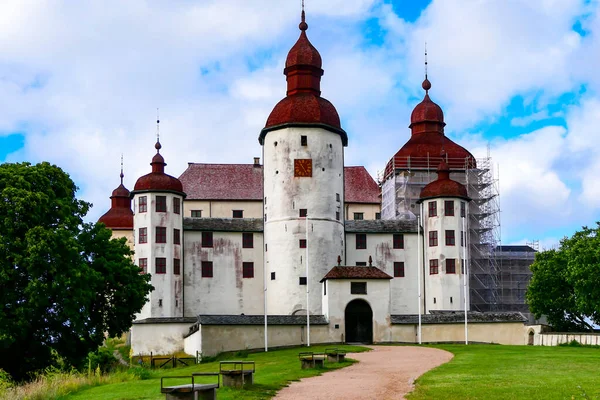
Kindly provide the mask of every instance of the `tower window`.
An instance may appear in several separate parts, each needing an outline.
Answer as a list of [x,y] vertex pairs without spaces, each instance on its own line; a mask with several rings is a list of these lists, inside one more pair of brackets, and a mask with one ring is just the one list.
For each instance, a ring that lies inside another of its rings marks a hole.
[[461,214],[461,217],[465,217],[466,215],[466,206],[465,202],[461,202],[460,204],[461,212],[460,210]]
[[180,198],[176,197],[174,197],[173,200],[173,212],[176,214],[180,214],[181,212],[181,202]]
[[243,210],[232,210],[232,217],[235,218],[243,218]]
[[173,243],[176,244],[181,244],[181,237],[180,230],[178,229],[174,229],[173,234],[174,235],[173,239]]
[[140,244],[145,243],[147,243],[147,228],[145,227],[143,228],[139,228],[139,236],[138,234]]
[[242,270],[243,278],[254,278],[254,263],[252,262],[243,262],[242,266]]
[[366,234],[356,234],[356,249],[366,249],[367,247],[367,239]]
[[299,248],[305,248],[307,247],[307,243],[306,239],[299,239]]
[[166,227],[156,227],[156,243],[166,243]]
[[147,196],[141,196],[139,199],[139,212],[142,213],[148,212],[147,211]]
[[202,216],[202,210],[191,210],[191,217],[196,218],[201,218]]
[[438,260],[436,259],[432,260],[430,260],[430,275],[438,274],[439,273],[439,269]]
[[444,203],[444,215],[447,216],[454,216],[454,201],[450,200],[446,200]]
[[253,248],[253,233],[242,233],[242,247],[245,248]]
[[307,285],[307,278],[305,277],[299,277],[299,285]]
[[453,230],[446,230],[445,233],[445,244],[448,246],[454,246],[455,244],[455,231]]
[[455,274],[456,272],[456,260],[454,259],[446,259],[446,273],[449,274]]
[[394,234],[393,237],[393,248],[396,249],[404,249],[404,238],[403,234]]
[[138,260],[138,264],[140,269],[140,273],[144,274],[148,273],[147,264],[147,258],[141,258]]
[[428,213],[429,217],[433,217],[437,216],[437,202],[435,201],[430,201],[432,202],[428,202]]
[[464,246],[464,231],[461,231],[461,246]]
[[201,264],[201,276],[204,278],[212,278],[213,276],[213,262],[211,261],[202,261]]
[[156,196],[156,212],[165,212],[167,211],[166,202],[166,196]]
[[307,209],[299,209],[299,217],[307,217]]
[[307,146],[307,136],[303,135],[301,135],[301,146]]
[[430,247],[437,246],[438,244],[438,232],[436,231],[430,231],[429,234],[429,245]]
[[212,248],[213,246],[213,232],[202,232],[202,239],[201,246],[205,248]]
[[155,260],[155,273],[158,274],[165,274],[166,272],[166,258],[158,257]]
[[180,259],[173,259],[173,274],[176,275],[180,275],[181,272]]
[[276,279],[276,275],[275,272],[271,272],[270,277],[271,275],[271,280],[275,280]]
[[336,201],[339,202],[340,202],[340,194],[338,193],[336,193]]
[[405,275],[404,262],[394,262],[394,277],[404,277]]
[[464,274],[465,272],[465,260],[463,259],[461,259],[461,273]]
[[336,220],[339,221],[340,219],[340,212],[338,211],[336,211]]
[[364,213],[360,212],[355,212],[354,215],[354,220],[363,220],[364,218]]
[[158,306],[161,307],[163,306],[163,302],[162,299],[159,299],[158,302]]
[[367,283],[365,282],[351,282],[351,294],[367,294]]

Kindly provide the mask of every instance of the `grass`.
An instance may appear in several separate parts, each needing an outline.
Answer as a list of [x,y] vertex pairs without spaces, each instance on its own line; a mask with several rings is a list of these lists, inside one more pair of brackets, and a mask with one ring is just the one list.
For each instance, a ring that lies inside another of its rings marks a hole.
[[503,346],[496,345],[436,345],[432,347],[449,351],[454,354],[453,360],[430,371],[416,380],[416,389],[407,397],[411,400],[432,399],[526,399],[530,400],[573,399],[600,399],[600,349],[584,347]]
[[[307,377],[318,375],[329,370],[341,368],[353,364],[351,360],[339,364],[327,363],[325,369],[313,369],[301,370],[297,352],[309,350],[304,347],[279,350],[274,350],[267,353],[251,353],[243,360],[253,360],[256,364],[255,384],[247,389],[239,390],[222,387],[218,389],[218,399],[269,399],[280,389],[292,381]],[[140,399],[155,400],[164,399],[164,394],[160,395],[160,376],[184,376],[189,375],[193,372],[215,372],[219,370],[219,359],[239,359],[240,355],[231,355],[221,357],[215,361],[187,367],[151,371],[150,379],[116,383],[85,388],[69,395],[58,397],[59,400],[118,400]],[[334,346],[350,352],[359,352],[368,350],[368,348],[357,346]],[[311,346],[310,351],[321,352],[330,346]],[[183,383],[173,379],[169,384]]]

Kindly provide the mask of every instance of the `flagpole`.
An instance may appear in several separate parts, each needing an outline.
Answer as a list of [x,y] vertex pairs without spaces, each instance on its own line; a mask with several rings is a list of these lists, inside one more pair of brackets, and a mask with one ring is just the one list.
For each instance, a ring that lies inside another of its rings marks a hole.
[[466,253],[467,237],[467,233],[465,230],[465,221],[466,217],[462,217],[463,244],[463,263],[464,267],[463,274],[463,288],[464,306],[465,344],[468,345],[468,317],[467,312],[468,308],[467,299],[467,277],[468,273],[467,266]]
[[305,262],[306,268],[306,294],[307,328],[307,346],[310,347],[310,322],[309,299],[309,262],[308,239],[308,230],[309,226],[308,221],[308,217],[307,215],[305,220],[306,224],[306,264]]
[[418,296],[418,343],[422,345],[421,328],[421,316],[422,312],[421,309],[422,305],[421,294],[421,251],[420,247],[421,237],[420,229],[421,225],[421,214],[417,218],[418,225],[417,223],[417,262]]

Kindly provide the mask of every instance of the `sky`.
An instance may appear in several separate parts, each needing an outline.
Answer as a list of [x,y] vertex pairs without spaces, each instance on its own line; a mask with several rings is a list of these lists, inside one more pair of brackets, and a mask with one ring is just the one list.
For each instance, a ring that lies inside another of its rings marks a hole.
[[[521,244],[538,239],[542,248],[554,247],[560,239],[600,219],[600,57],[600,4],[594,0],[306,0],[307,34],[323,58],[322,95],[335,105],[350,139],[345,155],[346,165],[364,165],[374,177],[409,138],[410,111],[423,99],[424,47],[427,42],[430,97],[444,109],[447,135],[478,157],[491,156],[500,194],[502,244]],[[119,184],[120,156],[124,154],[125,184],[131,190],[137,178],[149,172],[156,138],[156,114],[159,107],[162,151],[167,163],[166,172],[178,177],[190,162],[215,163],[249,163],[262,152],[257,138],[275,104],[285,95],[286,85],[283,70],[286,55],[299,36],[300,0],[105,0],[78,2],[63,0],[3,0],[0,4],[0,162],[51,162],[66,170],[79,187],[78,196],[94,204],[87,220],[96,221],[110,206],[109,194]]]

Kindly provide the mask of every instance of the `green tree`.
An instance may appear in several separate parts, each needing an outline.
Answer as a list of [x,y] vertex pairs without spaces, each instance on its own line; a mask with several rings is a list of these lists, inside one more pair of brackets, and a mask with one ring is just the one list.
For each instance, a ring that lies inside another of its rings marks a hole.
[[105,333],[111,336],[119,335],[128,330],[136,313],[140,311],[152,289],[149,275],[141,274],[131,258],[132,253],[124,239],[111,239],[111,232],[101,224],[89,224],[82,221],[91,205],[75,198],[76,186],[67,174],[59,168],[48,163],[37,163],[0,164],[0,367],[19,380],[26,379],[29,373],[50,366],[57,355],[71,365],[80,366],[86,356],[103,342]]
[[546,251],[537,254],[534,262],[531,266],[533,275],[527,291],[527,301],[531,310],[537,318],[546,315],[549,323],[557,330],[564,331],[588,331],[593,329],[593,324],[600,324],[600,223],[596,223],[596,228],[584,227],[570,238],[563,238],[558,249]]

